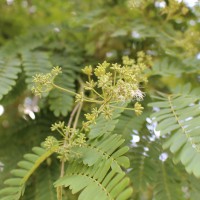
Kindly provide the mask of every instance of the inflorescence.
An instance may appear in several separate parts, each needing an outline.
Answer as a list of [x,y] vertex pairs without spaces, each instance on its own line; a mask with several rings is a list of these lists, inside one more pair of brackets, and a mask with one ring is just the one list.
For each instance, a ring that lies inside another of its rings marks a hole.
[[[101,114],[107,119],[112,119],[113,111],[117,109],[127,110],[131,110],[135,111],[136,115],[142,115],[143,108],[139,101],[143,100],[145,93],[140,90],[141,82],[146,83],[147,79],[144,72],[151,64],[151,57],[142,52],[138,52],[136,60],[128,58],[130,57],[124,55],[122,65],[116,63],[112,64],[105,61],[101,64],[99,64],[94,68],[91,66],[87,66],[82,70],[85,75],[86,73],[88,80],[82,85],[84,90],[77,94],[71,91],[66,88],[62,88],[54,83],[55,77],[62,72],[60,67],[54,67],[50,73],[46,74],[38,74],[32,78],[35,85],[32,89],[33,93],[41,97],[43,93],[48,93],[52,88],[57,88],[72,94],[75,94],[76,98],[76,102],[80,105],[84,102],[94,103],[96,105],[92,107],[91,112],[85,114],[86,122],[83,122],[81,131],[75,128],[76,127],[65,126],[64,122],[54,123],[51,128],[52,131],[58,131],[62,135],[64,139],[61,144],[52,136],[47,137],[44,144],[47,149],[49,149],[53,146],[57,146],[56,151],[61,159],[62,160],[68,160],[72,147],[84,145],[86,141],[86,137],[82,130],[88,131],[92,123],[96,123],[97,117]],[[132,101],[136,101],[133,108],[126,108],[127,103]],[[83,92],[87,90],[87,95]]]
[[[147,82],[147,79],[143,71],[151,64],[151,57],[146,55],[142,52],[139,51],[137,60],[131,59],[125,55],[123,58],[123,65],[117,64],[111,64],[106,61],[99,65],[93,70],[92,66],[87,66],[81,71],[88,76],[88,80],[83,88],[86,90],[91,91],[91,95],[92,97],[91,101],[101,106],[93,108],[91,113],[85,114],[87,121],[83,123],[83,127],[87,129],[90,124],[95,123],[96,118],[101,114],[102,114],[108,119],[112,117],[113,110],[117,108],[127,109],[135,111],[136,115],[141,115],[143,108],[138,101],[143,100],[145,93],[141,91],[140,86],[140,82]],[[124,104],[131,101],[136,101],[136,102],[133,108],[127,108],[123,107],[123,103]],[[89,99],[84,99],[84,93],[76,95],[76,101],[89,101]],[[118,105],[122,105],[122,107]]]
[[45,141],[44,143],[44,147],[48,149],[50,149],[54,147],[57,147],[55,151],[59,156],[57,157],[61,159],[59,160],[70,160],[68,159],[74,155],[72,154],[75,154],[74,156],[77,156],[76,153],[72,151],[72,148],[77,146],[81,146],[85,145],[86,140],[86,136],[78,130],[74,128],[70,128],[69,126],[66,126],[64,122],[60,122],[52,124],[51,129],[52,131],[56,131],[60,133],[63,137],[65,139],[61,142],[59,142],[56,138],[52,136],[48,136]]

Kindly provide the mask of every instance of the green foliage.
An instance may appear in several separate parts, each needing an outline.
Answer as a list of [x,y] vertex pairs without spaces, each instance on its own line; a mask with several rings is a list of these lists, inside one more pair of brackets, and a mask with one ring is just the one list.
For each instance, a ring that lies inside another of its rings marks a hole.
[[108,133],[112,132],[114,130],[115,126],[118,122],[117,118],[120,116],[120,112],[121,113],[123,109],[118,109],[120,110],[115,110],[113,114],[113,118],[111,119],[107,119],[104,117],[102,115],[97,118],[96,123],[91,124],[90,127],[89,138],[92,139],[100,137],[105,134]]
[[[54,112],[55,116],[57,116],[61,115],[66,116],[67,114],[71,109],[73,105],[73,96],[75,95],[67,95],[63,92],[62,91],[52,90],[49,95],[48,101],[50,106],[50,109]],[[67,72],[64,72],[64,76],[60,76],[55,80],[56,84],[57,84],[63,87],[63,88],[67,88],[71,90],[72,91],[74,91],[74,87],[75,75],[73,71],[69,72],[65,71]],[[67,104],[64,103],[67,102]],[[65,81],[66,80],[68,81]]]
[[27,84],[29,89],[31,89],[32,85],[32,78],[35,74],[42,73],[46,73],[50,71],[52,67],[51,63],[50,63],[48,54],[43,52],[39,52],[39,51],[37,52],[23,52],[22,55],[22,65],[23,65],[26,76],[27,76],[26,81]]
[[99,199],[99,198],[107,200],[110,199],[116,199],[123,200],[127,199],[131,196],[132,190],[129,186],[129,179],[125,177],[125,172],[120,173],[116,173],[116,170],[109,171],[111,164],[110,160],[108,160],[100,163],[89,168],[84,165],[80,165],[76,163],[70,163],[66,172],[66,176],[58,180],[54,185],[59,186],[63,185],[66,187],[70,186],[73,194],[79,192],[80,192],[79,199],[84,200],[88,199],[92,196],[95,199]]
[[[0,84],[0,104],[4,107],[4,112],[0,117],[0,199],[7,199],[37,200],[44,199],[74,200],[79,199],[103,199],[166,200],[199,200],[200,173],[199,166],[200,161],[199,130],[199,32],[200,28],[199,19],[199,2],[194,7],[190,7],[183,2],[172,0],[155,1],[121,0],[96,0],[59,2],[55,0],[43,1],[15,1],[0,1]],[[40,85],[34,93],[40,94],[46,89],[46,93],[40,97],[34,97],[31,91],[34,79]],[[37,152],[26,154],[33,148],[44,141],[46,149],[40,147],[44,154]],[[57,65],[62,70],[62,74],[51,74],[51,69]],[[51,133],[51,124],[59,125],[56,130],[59,134]],[[12,170],[19,160],[23,160],[13,174]],[[52,152],[47,150],[56,144],[56,149]]]
[[109,160],[112,169],[116,171],[121,172],[121,170],[120,166],[127,168],[129,167],[129,162],[128,158],[123,155],[128,151],[129,147],[121,147],[124,141],[119,135],[109,135],[107,134],[99,139],[93,140],[91,141],[87,144],[82,147],[76,147],[74,150],[75,152],[80,154],[80,157],[85,165],[91,166],[95,164],[97,165],[101,163],[103,159],[104,160]]
[[115,133],[123,135],[123,136],[126,140],[126,142],[130,143],[131,138],[131,134],[129,133],[133,133],[135,131],[140,131],[143,127],[145,123],[146,125],[146,119],[149,115],[148,111],[139,116],[133,116],[133,115],[132,111],[125,110],[119,117],[119,119],[114,130]]
[[[181,190],[181,185],[179,185],[179,177],[177,177],[177,175],[172,167],[168,167],[166,166],[170,164],[167,161],[166,163],[160,162],[159,165],[159,175],[157,178],[154,193],[155,198],[159,200],[163,199],[170,200],[180,199],[180,200],[184,198],[183,195],[184,195],[182,191]],[[176,176],[176,178],[172,178],[175,176]]]
[[[200,177],[200,173],[198,165],[199,156],[199,113],[200,115],[198,98],[199,88],[197,88],[191,91],[189,89],[186,85],[182,90],[172,94],[168,95],[164,94],[164,95],[161,94],[157,101],[149,105],[159,107],[160,111],[152,115],[155,121],[159,123],[156,129],[161,131],[161,136],[167,135],[167,141],[163,145],[163,149],[170,148],[171,152],[175,154],[174,160],[176,163],[180,161],[184,164],[186,169],[189,173],[193,173],[196,177]],[[184,90],[184,94],[180,93]]]
[[33,173],[41,164],[45,160],[54,152],[54,149],[53,148],[48,151],[41,147],[35,147],[32,149],[33,153],[24,155],[24,160],[19,162],[18,165],[19,168],[17,169],[12,170],[11,173],[14,177],[8,179],[3,183],[8,186],[0,191],[0,195],[1,199],[19,199],[23,194],[25,189],[25,185],[27,181],[29,178]]
[[2,99],[3,95],[9,94],[8,93],[16,83],[16,79],[18,78],[18,75],[21,71],[19,59],[11,57],[6,57],[8,58],[2,57],[0,59],[0,80],[2,84],[1,83],[0,94],[0,99]]
[[[50,168],[47,164],[47,167],[43,167],[42,169],[39,169],[37,174],[36,175],[36,180],[37,184],[35,184],[36,186],[35,191],[35,195],[31,198],[39,199],[37,200],[47,199],[52,200],[56,199],[56,191],[53,185],[54,182],[57,177],[55,177],[54,169],[52,169],[52,165]],[[56,165],[53,165],[53,167],[56,167]],[[51,160],[48,161],[51,162]],[[43,174],[43,176],[40,175]]]

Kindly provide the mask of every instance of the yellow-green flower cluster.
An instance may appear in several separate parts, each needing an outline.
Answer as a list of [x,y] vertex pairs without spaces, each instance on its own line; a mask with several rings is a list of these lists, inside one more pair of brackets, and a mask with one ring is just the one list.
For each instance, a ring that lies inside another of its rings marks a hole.
[[58,74],[62,73],[61,70],[61,68],[57,66],[52,69],[50,73],[44,74],[35,74],[37,75],[33,76],[33,80],[34,86],[32,87],[32,91],[36,96],[40,96],[41,98],[42,94],[49,92],[53,87],[53,82],[55,78]]
[[177,46],[178,46],[184,49],[185,51],[186,56],[192,56],[198,53],[199,52],[200,36],[200,32],[195,29],[195,27],[192,27],[186,31],[182,33],[181,34],[178,40],[175,41]]
[[45,140],[44,144],[43,144],[46,149],[51,149],[55,147],[57,147],[58,149],[59,144],[58,140],[54,137],[52,136],[48,136]]
[[140,103],[136,102],[134,106],[134,110],[137,116],[142,114],[143,109],[144,109],[141,105]]
[[162,8],[161,10],[161,14],[166,14],[167,18],[167,20],[169,20],[174,17],[176,16],[185,15],[188,13],[189,9],[185,6],[184,2],[179,2],[176,0],[169,0],[169,1],[168,5]]
[[49,149],[52,145],[57,144],[58,148],[57,147],[56,151],[59,155],[58,157],[62,160],[67,160],[72,156],[74,156],[72,150],[73,147],[77,146],[81,146],[85,145],[86,141],[86,139],[85,134],[84,134],[80,132],[76,129],[75,128],[71,128],[68,126],[66,126],[64,122],[60,122],[52,124],[51,129],[53,131],[57,131],[62,135],[64,139],[63,141],[59,143],[55,138],[51,136],[47,137],[46,141],[44,146]]
[[[116,63],[112,64],[105,61],[101,64],[98,64],[93,70],[91,66],[86,66],[82,71],[88,76],[88,80],[85,85],[84,89],[91,91],[92,97],[87,99],[80,95],[77,96],[77,101],[86,101],[95,103],[100,104],[99,108],[94,108],[91,113],[85,114],[87,121],[83,123],[83,126],[86,130],[90,124],[94,122],[101,112],[107,119],[112,117],[113,109],[117,103],[123,102],[121,103],[129,102],[132,100],[141,101],[144,97],[144,93],[140,89],[140,82],[148,82],[144,72],[151,64],[151,57],[143,53],[145,52],[138,52],[136,60],[132,59],[131,60],[128,56],[124,56],[122,65]],[[142,107],[138,102],[133,109],[136,113],[138,115],[142,113]]]

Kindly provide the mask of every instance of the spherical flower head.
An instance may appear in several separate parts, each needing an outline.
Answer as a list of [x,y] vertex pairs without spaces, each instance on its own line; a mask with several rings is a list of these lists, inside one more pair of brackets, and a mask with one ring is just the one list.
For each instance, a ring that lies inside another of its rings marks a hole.
[[88,66],[87,66],[83,69],[82,70],[83,73],[89,76],[93,75],[92,74],[92,72],[93,70],[91,65],[90,65]]
[[80,133],[76,136],[78,137],[74,140],[73,145],[76,146],[83,146],[86,142],[86,138],[85,134],[81,133]]
[[98,83],[98,87],[101,88],[108,87],[112,85],[112,81],[111,76],[113,74],[109,73],[106,73],[106,74],[99,77]]
[[95,122],[96,118],[96,114],[94,113],[88,113],[84,114],[87,120],[92,123]]
[[94,82],[94,80],[90,80],[89,82],[87,81],[84,87],[85,90],[90,90],[94,89],[97,84],[98,83]]
[[113,63],[111,69],[112,69],[117,72],[119,72],[121,68],[121,65],[116,63],[114,65]]
[[52,85],[55,78],[58,74],[62,73],[61,68],[57,66],[55,67],[51,70],[51,73],[44,74],[40,73],[42,74],[35,74],[37,75],[33,76],[33,80],[34,86],[32,87],[32,91],[36,96],[40,96],[41,98],[42,94],[47,94],[53,87]]
[[87,133],[90,129],[89,126],[91,123],[89,121],[85,122],[83,120],[82,125],[83,131],[84,129]]
[[51,70],[52,77],[53,76],[57,76],[57,75],[62,73],[62,68],[58,66],[57,66],[55,67]]
[[55,131],[59,129],[63,129],[65,126],[64,122],[58,121],[60,122],[52,124],[51,129],[51,131]]
[[46,149],[51,149],[52,147],[59,146],[58,140],[54,137],[53,136],[49,136],[45,139],[44,146]]
[[137,116],[141,115],[144,108],[142,107],[140,103],[136,102],[134,106],[134,110]]
[[94,74],[98,77],[105,75],[106,71],[106,68],[111,64],[107,62],[105,60],[103,63],[98,65],[94,71]]
[[102,113],[106,119],[111,119],[112,117],[113,111],[108,105],[104,107]]
[[135,63],[134,59],[130,59],[128,56],[124,56],[122,57],[123,65],[127,66],[125,65],[128,65],[129,66],[134,64]]

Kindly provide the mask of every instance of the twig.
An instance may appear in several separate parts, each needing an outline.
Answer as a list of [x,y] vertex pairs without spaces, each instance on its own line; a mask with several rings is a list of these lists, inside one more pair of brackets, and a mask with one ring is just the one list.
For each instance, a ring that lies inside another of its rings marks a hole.
[[80,104],[79,102],[78,112],[77,110],[76,116],[74,121],[73,128],[76,128],[80,114],[83,104],[82,101]]

